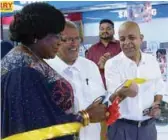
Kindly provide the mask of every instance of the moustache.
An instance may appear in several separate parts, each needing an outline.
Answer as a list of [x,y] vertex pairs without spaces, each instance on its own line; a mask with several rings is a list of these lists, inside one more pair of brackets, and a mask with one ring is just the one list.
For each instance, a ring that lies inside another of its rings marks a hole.
[[105,35],[105,34],[109,35],[109,33],[108,32],[105,32],[101,33],[101,35]]

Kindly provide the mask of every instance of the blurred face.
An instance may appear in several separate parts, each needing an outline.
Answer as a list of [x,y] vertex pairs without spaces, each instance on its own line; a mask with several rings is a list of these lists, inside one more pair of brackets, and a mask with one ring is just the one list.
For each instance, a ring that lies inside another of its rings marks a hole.
[[113,39],[114,31],[114,29],[111,24],[107,23],[102,23],[99,28],[99,33],[100,39],[106,40],[110,40]]
[[59,45],[58,44],[60,41],[60,36],[59,34],[55,35],[57,34],[48,34],[48,35],[41,39],[37,41],[37,43],[35,45],[36,51],[39,55],[42,59],[43,58],[48,59],[53,58],[55,57],[58,50]]
[[159,56],[157,57],[161,57],[161,53],[159,51],[157,55]]
[[140,31],[135,27],[123,27],[119,29],[119,34],[120,46],[125,55],[130,58],[136,58],[140,51],[140,47],[142,43],[142,39],[143,39],[142,35],[140,35]]
[[61,34],[60,49],[59,47],[58,55],[62,60],[68,64],[73,64],[77,58],[78,56],[80,43],[80,39],[78,30],[74,28],[65,27],[64,31]]

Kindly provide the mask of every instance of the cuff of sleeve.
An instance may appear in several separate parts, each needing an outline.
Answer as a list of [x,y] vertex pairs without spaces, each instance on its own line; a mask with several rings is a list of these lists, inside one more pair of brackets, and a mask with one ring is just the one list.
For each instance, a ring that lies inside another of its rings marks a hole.
[[81,113],[77,113],[79,114],[76,114],[76,120],[81,123],[83,124],[83,120],[84,121],[82,116]]

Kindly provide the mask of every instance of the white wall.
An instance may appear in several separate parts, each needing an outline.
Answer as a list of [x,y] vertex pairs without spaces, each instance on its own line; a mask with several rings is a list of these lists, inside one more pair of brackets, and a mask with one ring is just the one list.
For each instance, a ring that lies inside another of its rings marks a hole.
[[[139,25],[141,29],[142,34],[144,34],[144,37],[146,41],[153,41],[160,42],[164,42],[168,41],[168,18],[160,18],[156,19],[153,19],[151,22],[147,23],[139,23]],[[84,35],[87,36],[98,36],[99,32],[99,23],[90,23],[88,24],[84,24]],[[117,34],[119,26],[123,23],[123,21],[121,22],[114,22],[115,24],[115,30],[116,34],[115,37],[118,38],[118,34]]]

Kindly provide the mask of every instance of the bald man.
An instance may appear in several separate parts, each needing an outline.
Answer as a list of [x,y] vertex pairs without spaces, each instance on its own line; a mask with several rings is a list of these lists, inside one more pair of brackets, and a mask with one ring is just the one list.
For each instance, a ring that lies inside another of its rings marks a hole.
[[[119,34],[120,45],[122,52],[116,56],[108,60],[105,66],[105,75],[107,87],[108,92],[115,96],[116,92],[116,89],[125,81],[129,79],[139,78],[143,78],[147,80],[146,82],[138,86],[137,96],[131,98],[129,97],[125,98],[120,104],[120,111],[121,115],[119,119],[113,124],[108,128],[108,140],[157,140],[157,134],[155,126],[155,118],[159,116],[160,112],[159,105],[162,99],[162,95],[165,94],[165,86],[161,76],[159,65],[154,57],[149,54],[144,54],[146,53],[141,52],[140,47],[143,41],[143,36],[140,31],[140,29],[137,23],[129,21],[127,21],[120,26],[118,34]],[[151,107],[151,109],[145,115],[144,110]]]

